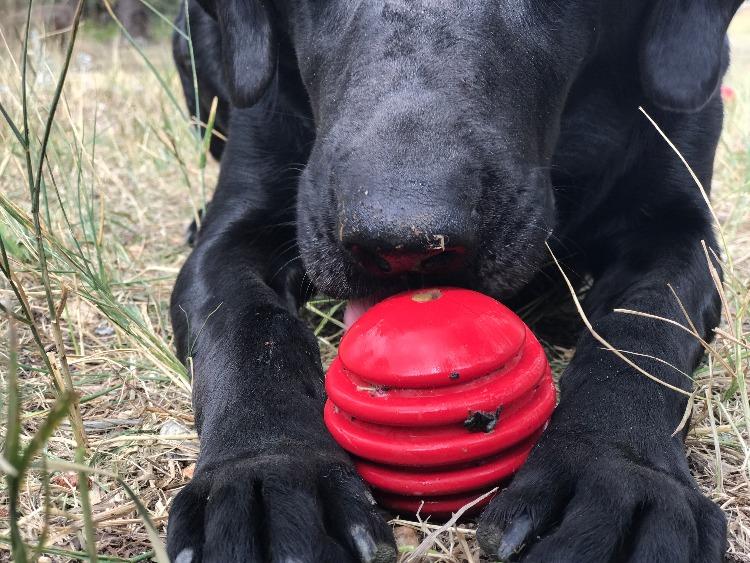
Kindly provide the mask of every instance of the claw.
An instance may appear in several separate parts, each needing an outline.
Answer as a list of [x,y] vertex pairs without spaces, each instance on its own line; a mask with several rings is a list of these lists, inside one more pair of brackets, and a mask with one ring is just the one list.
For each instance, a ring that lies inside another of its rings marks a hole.
[[376,544],[370,533],[362,525],[355,525],[350,528],[350,533],[353,539],[361,560],[364,563],[392,563],[396,557],[395,551],[391,545],[383,544]]
[[194,553],[192,548],[185,548],[178,554],[175,560],[175,563],[191,563],[193,560],[193,555]]
[[350,529],[350,533],[353,539],[358,552],[362,561],[366,563],[370,563],[377,550],[377,547],[372,537],[362,525],[355,525]]
[[497,552],[498,557],[501,561],[505,561],[523,548],[527,537],[531,531],[532,527],[532,522],[530,516],[523,514],[513,520],[503,533]]

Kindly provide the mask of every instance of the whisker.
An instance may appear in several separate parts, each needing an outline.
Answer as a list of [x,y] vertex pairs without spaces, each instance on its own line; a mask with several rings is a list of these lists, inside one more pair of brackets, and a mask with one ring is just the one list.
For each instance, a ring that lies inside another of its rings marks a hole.
[[279,267],[273,275],[269,277],[269,281],[273,280],[277,276],[289,265],[294,262],[298,260],[302,261],[301,260],[301,256],[302,255],[298,254],[295,256],[287,261]]

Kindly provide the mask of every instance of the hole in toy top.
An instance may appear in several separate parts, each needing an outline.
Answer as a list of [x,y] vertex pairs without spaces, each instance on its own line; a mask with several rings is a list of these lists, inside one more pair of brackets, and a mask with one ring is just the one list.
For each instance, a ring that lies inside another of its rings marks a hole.
[[438,289],[431,289],[427,290],[413,294],[411,298],[414,302],[423,303],[434,301],[442,297],[442,292]]

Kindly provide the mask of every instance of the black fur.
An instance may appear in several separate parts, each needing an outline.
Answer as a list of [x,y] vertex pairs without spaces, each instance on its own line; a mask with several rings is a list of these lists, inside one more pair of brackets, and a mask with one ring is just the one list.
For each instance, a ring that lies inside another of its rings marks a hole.
[[[191,0],[189,12],[200,92],[196,105],[188,45],[177,35],[174,50],[191,111],[206,115],[212,97],[219,97],[219,128],[230,140],[211,149],[222,162],[218,188],[172,296],[172,315],[179,355],[193,366],[195,419],[203,443],[195,478],[176,498],[169,520],[169,554],[181,563],[193,561],[389,561],[395,557],[393,539],[347,457],[329,437],[322,422],[322,373],[316,340],[295,312],[314,289],[343,298],[383,295],[418,285],[464,285],[516,304],[544,279],[559,279],[543,244],[547,240],[578,284],[594,279],[584,303],[597,331],[618,349],[645,354],[632,360],[670,385],[690,390],[689,374],[701,359],[701,347],[692,336],[664,322],[613,312],[615,308],[634,309],[684,322],[681,304],[704,338],[719,323],[719,305],[700,242],[716,249],[710,217],[698,190],[685,168],[637,109],[642,104],[663,127],[708,189],[723,116],[718,86],[729,60],[724,34],[740,0],[572,0],[565,2],[346,0]],[[491,503],[480,519],[478,536],[489,558],[571,562],[721,562],[727,525],[720,509],[701,495],[689,472],[681,436],[671,437],[685,409],[686,397],[648,379],[602,348],[586,331],[562,379],[560,404],[538,446],[508,489]],[[416,256],[420,267],[397,275],[385,275],[397,258]]]

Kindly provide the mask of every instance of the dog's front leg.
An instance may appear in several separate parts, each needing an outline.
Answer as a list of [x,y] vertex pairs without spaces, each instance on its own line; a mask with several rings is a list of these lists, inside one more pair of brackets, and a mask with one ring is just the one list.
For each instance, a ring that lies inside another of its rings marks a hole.
[[[675,156],[658,150],[660,140],[654,140],[654,162],[635,171],[631,183],[624,186],[634,207],[609,208],[617,217],[592,236],[601,251],[595,261],[601,266],[585,305],[596,332],[641,368],[664,383],[656,382],[626,363],[586,331],[578,343],[576,355],[561,378],[561,401],[546,432],[509,488],[490,504],[482,516],[478,535],[487,554],[503,560],[519,552],[523,561],[590,563],[610,561],[645,562],[722,562],[726,539],[726,522],[721,510],[702,495],[690,473],[684,450],[684,431],[673,435],[684,415],[692,384],[691,375],[704,352],[699,340],[681,328],[658,319],[615,311],[623,308],[673,320],[688,326],[683,307],[701,337],[707,339],[720,320],[719,302],[701,242],[716,249],[708,212],[689,176],[668,165]],[[707,159],[700,174],[709,185],[711,159]],[[657,169],[662,177],[647,176]]]
[[592,563],[609,561],[670,562],[722,561],[725,544],[725,519],[720,509],[701,494],[689,472],[683,444],[684,432],[672,437],[684,413],[692,382],[689,376],[703,351],[697,340],[679,328],[659,320],[613,312],[614,308],[630,309],[685,322],[678,303],[667,285],[670,281],[703,337],[719,322],[718,305],[698,236],[687,241],[668,240],[623,259],[599,280],[588,301],[597,305],[592,312],[595,330],[640,367],[682,393],[652,380],[628,365],[587,333],[579,342],[577,353],[561,379],[561,401],[546,433],[507,491],[494,500],[482,516],[480,535],[484,549],[503,560],[527,544],[525,561]]
[[293,151],[303,133],[281,110],[270,120],[260,107],[247,115],[233,116],[232,134],[223,159],[220,183],[192,253],[181,272],[172,299],[172,317],[180,355],[194,373],[194,408],[202,446],[194,478],[177,496],[169,513],[168,552],[175,562],[298,562],[359,561],[384,563],[396,557],[390,528],[374,509],[373,502],[345,453],[331,439],[322,421],[324,395],[320,357],[315,337],[294,312],[303,281],[294,235],[294,179],[289,177],[290,162],[299,162],[304,156]]

